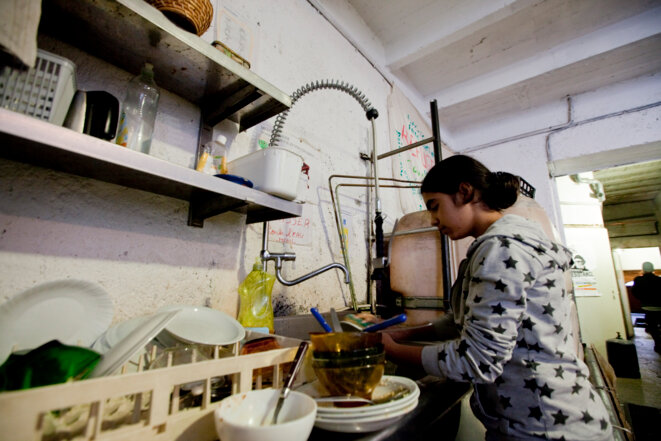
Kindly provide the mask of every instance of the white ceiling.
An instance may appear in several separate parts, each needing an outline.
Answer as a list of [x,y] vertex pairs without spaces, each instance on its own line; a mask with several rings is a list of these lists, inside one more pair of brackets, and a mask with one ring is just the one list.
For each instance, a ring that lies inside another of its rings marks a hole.
[[437,99],[442,125],[451,132],[495,113],[523,111],[613,83],[661,71],[661,0],[346,0],[359,15],[383,48],[382,56],[368,48],[369,56],[418,95],[423,103]]
[[[442,128],[445,134],[479,130],[496,115],[523,113],[564,101],[565,97],[591,91],[611,84],[661,72],[661,0],[309,0],[386,77],[404,87],[421,111],[429,110],[429,101],[436,99]],[[605,181],[607,201],[614,203],[656,198],[661,188],[660,161],[606,171],[597,174]],[[456,144],[452,146],[458,152],[469,146]]]

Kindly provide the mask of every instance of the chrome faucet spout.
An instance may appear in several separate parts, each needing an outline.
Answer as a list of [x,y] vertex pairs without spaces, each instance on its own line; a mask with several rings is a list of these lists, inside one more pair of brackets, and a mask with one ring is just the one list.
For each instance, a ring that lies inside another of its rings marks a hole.
[[281,274],[281,266],[278,266],[276,261],[276,277],[278,281],[284,285],[288,286],[292,286],[307,280],[333,268],[337,268],[343,271],[345,275],[345,280],[343,281],[347,284],[350,282],[348,269],[343,264],[337,263],[332,263],[313,271],[294,280],[288,281],[283,278]]
[[346,266],[339,263],[332,263],[313,271],[294,280],[289,281],[284,279],[281,274],[282,264],[284,260],[294,261],[296,257],[295,253],[271,253],[264,249],[261,253],[261,260],[264,262],[271,260],[275,262],[276,273],[276,277],[279,282],[286,286],[292,286],[307,280],[333,268],[337,268],[343,271],[345,276],[344,283],[349,284],[350,282],[350,275]]

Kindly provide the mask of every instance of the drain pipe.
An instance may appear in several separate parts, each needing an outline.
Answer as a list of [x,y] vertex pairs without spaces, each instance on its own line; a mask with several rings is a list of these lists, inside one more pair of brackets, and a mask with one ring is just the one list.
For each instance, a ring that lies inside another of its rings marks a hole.
[[[337,232],[345,265],[349,270],[351,276],[347,246],[343,238],[341,213],[339,197],[339,186],[356,187],[363,187],[372,188],[375,184],[353,184],[341,183],[333,187],[333,180],[337,178],[361,180],[374,180],[373,176],[339,175],[333,175],[329,176],[328,183],[329,192],[331,197]],[[370,310],[374,311],[376,307],[376,297],[372,294],[372,290],[370,286],[372,269],[371,246],[368,246],[368,271],[367,288]],[[380,185],[380,188],[411,188],[411,185],[419,185],[419,182],[403,180],[392,178],[381,178],[381,181],[395,182],[410,185],[405,186],[387,185]],[[363,305],[358,305],[356,299],[353,283],[353,278],[349,286],[354,310],[359,311]],[[371,207],[368,203],[367,213],[371,213]],[[368,237],[372,237],[370,232]],[[370,159],[366,157],[363,159]]]

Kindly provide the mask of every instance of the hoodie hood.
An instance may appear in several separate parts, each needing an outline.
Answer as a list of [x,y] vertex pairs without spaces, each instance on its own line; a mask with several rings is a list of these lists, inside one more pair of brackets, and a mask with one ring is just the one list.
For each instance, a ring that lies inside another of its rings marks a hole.
[[469,257],[482,242],[490,238],[497,237],[501,240],[506,240],[515,242],[521,244],[523,249],[527,251],[531,256],[545,263],[552,260],[559,267],[566,270],[571,267],[572,261],[572,253],[568,248],[561,244],[553,241],[548,238],[540,226],[535,222],[513,214],[506,214],[502,218],[495,222],[480,236],[471,244],[467,252]]

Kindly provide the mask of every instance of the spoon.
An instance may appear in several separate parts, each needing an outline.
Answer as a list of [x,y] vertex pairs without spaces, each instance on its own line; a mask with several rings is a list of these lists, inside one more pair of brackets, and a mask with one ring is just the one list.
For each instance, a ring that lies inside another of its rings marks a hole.
[[362,332],[373,332],[384,329],[393,325],[405,322],[407,318],[406,314],[403,313],[388,319],[382,322],[364,328]]
[[287,375],[283,388],[281,389],[277,404],[272,418],[271,425],[276,424],[279,413],[285,400],[291,391],[291,387],[300,367],[301,363],[308,348],[309,344],[307,341],[302,341],[299,346],[291,367]]

